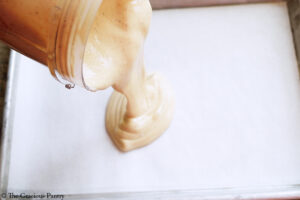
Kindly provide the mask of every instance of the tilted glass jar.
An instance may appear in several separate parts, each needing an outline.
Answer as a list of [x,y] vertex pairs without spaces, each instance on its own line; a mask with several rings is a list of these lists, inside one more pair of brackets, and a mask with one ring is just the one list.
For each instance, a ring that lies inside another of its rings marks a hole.
[[0,2],[0,39],[12,48],[21,53],[47,66],[54,77],[61,82],[65,84],[67,88],[71,88],[75,84],[83,87],[89,89],[84,80],[82,70],[85,48],[87,40],[98,10],[103,0],[37,0],[31,1],[9,0],[4,0]]

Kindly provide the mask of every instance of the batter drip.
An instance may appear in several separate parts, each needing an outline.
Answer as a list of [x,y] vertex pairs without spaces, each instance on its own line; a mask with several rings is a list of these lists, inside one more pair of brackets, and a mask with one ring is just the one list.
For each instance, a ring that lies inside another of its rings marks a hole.
[[85,53],[83,70],[84,80],[88,88],[95,91],[104,89],[112,85],[115,90],[109,101],[106,112],[106,128],[110,136],[118,148],[123,151],[127,151],[147,145],[161,135],[168,127],[172,119],[174,106],[173,96],[168,85],[160,76],[155,74],[147,76],[145,72],[143,55],[144,53],[144,45],[151,19],[152,10],[150,5],[149,0],[103,0],[88,40]]

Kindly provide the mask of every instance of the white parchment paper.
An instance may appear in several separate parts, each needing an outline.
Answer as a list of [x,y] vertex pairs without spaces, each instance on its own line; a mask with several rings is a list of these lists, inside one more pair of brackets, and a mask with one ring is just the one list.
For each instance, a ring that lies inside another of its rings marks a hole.
[[127,153],[121,153],[114,147],[105,130],[104,122],[105,108],[112,89],[91,93],[77,87],[72,90],[67,90],[50,76],[48,69],[24,56],[20,56],[18,79],[9,183],[9,191],[44,191],[49,192],[80,193],[161,190],[176,189],[191,189],[225,187],[254,187],[300,183],[300,86],[299,77],[286,5],[282,3],[154,11],[152,25],[146,45],[145,58],[146,67],[149,72],[158,71],[170,81],[176,94],[176,112],[171,126],[164,135],[148,147]]

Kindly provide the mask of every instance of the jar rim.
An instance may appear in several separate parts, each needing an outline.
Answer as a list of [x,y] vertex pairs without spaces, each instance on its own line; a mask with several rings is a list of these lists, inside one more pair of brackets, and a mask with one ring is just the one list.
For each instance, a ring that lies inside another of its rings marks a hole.
[[57,29],[55,43],[54,47],[53,52],[49,58],[48,65],[51,73],[54,78],[63,84],[65,84],[67,88],[71,88],[75,85],[78,85],[88,90],[91,90],[86,84],[84,80],[83,73],[83,61],[84,57],[85,49],[91,29],[97,14],[103,0],[67,0],[63,8],[62,12]]

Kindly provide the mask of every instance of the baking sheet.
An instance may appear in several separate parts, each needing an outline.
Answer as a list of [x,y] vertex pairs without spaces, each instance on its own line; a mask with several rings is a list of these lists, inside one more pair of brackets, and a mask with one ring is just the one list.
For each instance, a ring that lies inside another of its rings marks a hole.
[[264,4],[158,11],[154,12],[152,26],[146,46],[146,67],[148,71],[159,71],[172,83],[176,96],[176,111],[172,125],[161,138],[148,147],[127,153],[122,153],[115,149],[104,128],[105,107],[112,89],[91,93],[77,87],[72,90],[67,90],[53,79],[46,68],[24,56],[18,55],[18,61],[14,67],[18,70],[18,74],[15,87],[16,92],[11,155],[8,180],[8,191],[19,192],[23,191],[73,194],[175,190],[191,190],[221,188],[249,188],[278,187],[286,185],[295,185],[300,183],[300,91],[299,76],[287,11],[285,3]]

